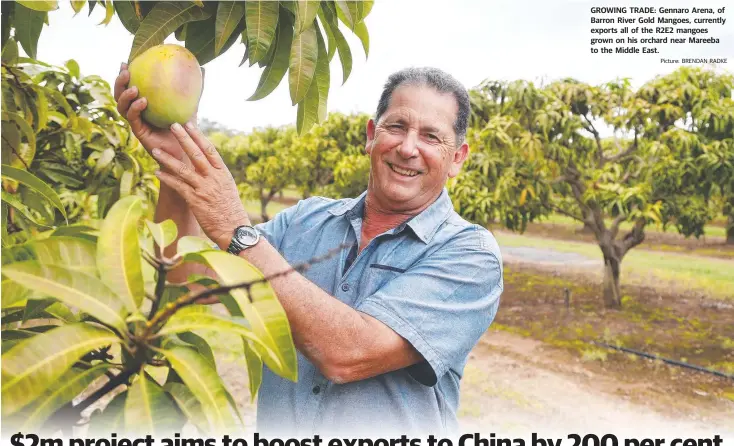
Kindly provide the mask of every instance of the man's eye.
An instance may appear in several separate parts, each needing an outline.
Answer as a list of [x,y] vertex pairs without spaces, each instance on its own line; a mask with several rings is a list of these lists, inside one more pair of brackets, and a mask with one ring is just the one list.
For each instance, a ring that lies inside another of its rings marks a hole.
[[403,128],[402,124],[392,124],[388,126],[388,127],[392,129],[401,129]]
[[428,134],[427,137],[433,141],[435,142],[439,142],[440,140],[437,135],[433,134]]

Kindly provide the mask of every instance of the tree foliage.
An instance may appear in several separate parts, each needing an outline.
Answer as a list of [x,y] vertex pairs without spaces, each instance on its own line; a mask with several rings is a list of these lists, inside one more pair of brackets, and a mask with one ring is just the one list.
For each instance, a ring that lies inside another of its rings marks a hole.
[[[299,134],[303,134],[326,118],[329,88],[331,84],[329,63],[338,51],[345,83],[349,76],[352,65],[352,51],[340,28],[340,24],[347,27],[360,39],[366,56],[369,52],[369,34],[364,20],[372,10],[373,0],[345,1],[206,1],[181,1],[93,0],[88,2],[89,12],[98,4],[104,7],[106,13],[102,24],[109,24],[115,16],[134,37],[128,59],[128,63],[148,48],[163,43],[171,34],[196,56],[202,66],[230,50],[239,40],[245,47],[235,46],[243,55],[241,65],[249,60],[249,67],[255,64],[264,69],[250,101],[267,97],[281,82],[287,71],[290,95],[293,105],[297,105],[297,127]],[[54,0],[41,2],[3,2],[3,25],[2,48],[12,34],[19,41],[26,54],[35,59],[39,37],[50,12],[58,9],[58,2]],[[83,8],[85,1],[70,1],[77,14]]]
[[[81,418],[81,412],[104,396],[115,396],[111,403],[91,416],[91,429],[108,436],[111,432],[170,433],[179,431],[187,420],[200,429],[202,435],[234,428],[241,422],[233,399],[218,375],[206,332],[227,333],[240,343],[237,348],[247,360],[252,398],[258,393],[263,363],[284,379],[297,380],[296,354],[287,317],[267,280],[244,259],[212,248],[205,240],[189,236],[179,239],[177,256],[169,258],[153,253],[154,244],[161,249],[176,240],[177,228],[170,220],[156,224],[142,217],[142,198],[129,195],[114,204],[97,231],[83,226],[67,226],[65,231],[3,249],[2,312],[2,413],[5,422],[26,430],[69,428]],[[190,282],[202,286],[201,292],[166,281],[167,271],[189,262],[203,264],[215,272],[218,280],[203,276],[190,276]],[[220,315],[197,303],[216,294],[230,314]],[[79,403],[72,400],[79,394],[85,395]]]

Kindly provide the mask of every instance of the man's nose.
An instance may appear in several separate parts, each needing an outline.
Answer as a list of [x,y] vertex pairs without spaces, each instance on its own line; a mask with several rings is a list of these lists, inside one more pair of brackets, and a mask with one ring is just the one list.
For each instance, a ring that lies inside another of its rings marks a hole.
[[398,151],[401,156],[405,158],[410,158],[417,155],[418,151],[418,136],[417,131],[409,130],[406,135],[399,148]]

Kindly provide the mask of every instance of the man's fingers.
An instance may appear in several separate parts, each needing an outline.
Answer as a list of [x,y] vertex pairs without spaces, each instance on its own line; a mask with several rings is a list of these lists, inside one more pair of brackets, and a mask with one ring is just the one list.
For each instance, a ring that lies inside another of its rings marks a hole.
[[224,167],[225,165],[220,155],[212,142],[208,140],[205,136],[192,122],[187,122],[185,127],[189,135],[199,148],[200,147],[211,165],[215,168],[220,169]]
[[174,123],[171,127],[172,132],[198,172],[205,173],[212,167],[210,163],[202,150],[203,150],[189,135],[185,129],[179,123]]
[[146,128],[141,116],[142,111],[146,108],[147,104],[146,98],[139,98],[132,103],[127,112],[126,117],[130,125],[131,129],[138,139],[143,138]]
[[137,88],[133,87],[123,91],[116,100],[117,100],[117,109],[119,113],[123,116],[127,116],[128,110],[132,102],[134,101],[138,94]]
[[187,164],[174,158],[174,157],[158,148],[154,148],[151,152],[152,155],[161,166],[167,170],[167,175],[171,176],[175,179],[180,179],[190,187],[196,188],[200,182],[200,178],[197,172]]
[[115,81],[114,88],[114,97],[117,101],[121,94],[126,90],[130,77],[129,71],[124,69],[120,72]]
[[185,199],[187,199],[192,191],[190,186],[184,182],[181,178],[166,172],[159,170],[154,174],[159,178],[160,182],[166,185],[177,192]]

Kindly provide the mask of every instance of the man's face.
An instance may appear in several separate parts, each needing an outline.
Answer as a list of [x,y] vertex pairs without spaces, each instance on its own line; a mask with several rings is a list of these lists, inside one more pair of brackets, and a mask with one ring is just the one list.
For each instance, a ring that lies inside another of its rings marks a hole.
[[458,106],[453,95],[436,92],[432,87],[404,85],[394,90],[389,106],[376,124],[372,119],[368,122],[366,148],[371,160],[369,191],[382,208],[398,212],[408,212],[425,208],[437,198],[449,178],[457,175],[468,153],[467,143],[457,147],[453,126],[458,112]]

